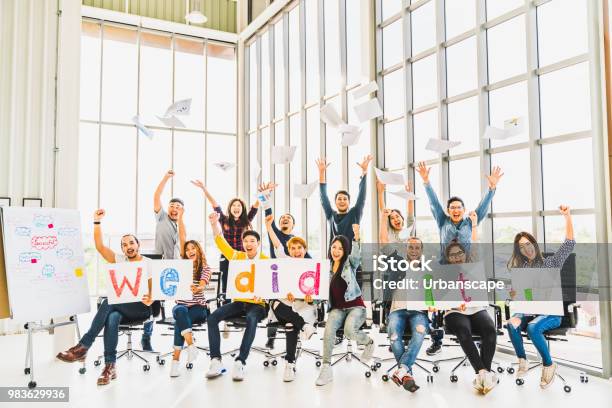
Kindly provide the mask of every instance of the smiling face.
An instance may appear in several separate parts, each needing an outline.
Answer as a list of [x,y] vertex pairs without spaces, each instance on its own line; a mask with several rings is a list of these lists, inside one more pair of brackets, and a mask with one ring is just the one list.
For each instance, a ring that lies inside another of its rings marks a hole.
[[230,212],[233,217],[237,219],[242,215],[243,209],[242,203],[238,200],[234,200],[236,201],[233,201],[230,207]]
[[332,244],[330,252],[332,260],[335,261],[340,261],[342,258],[344,254],[344,250],[340,241],[336,241]]
[[350,204],[349,197],[345,194],[339,193],[341,194],[337,194],[335,201],[336,209],[337,207],[338,212],[343,213],[348,211],[349,205]]
[[251,235],[248,235],[244,237],[242,241],[244,250],[246,252],[248,259],[252,259],[256,256],[259,249],[259,242],[255,236]]
[[167,212],[170,219],[177,222],[178,218],[179,212],[183,207],[179,202],[171,202],[169,205]]
[[279,219],[279,223],[281,231],[286,234],[290,234],[293,229],[294,225],[293,217],[289,214],[283,214]]
[[304,258],[306,253],[306,250],[301,244],[297,243],[293,243],[288,247],[289,256],[293,258]]
[[461,246],[457,245],[454,245],[448,249],[447,252],[447,260],[449,264],[461,264],[466,262],[467,258],[466,254],[464,250]]
[[451,201],[447,209],[452,222],[454,223],[458,223],[462,221],[464,217],[465,211],[465,209],[463,205],[460,201]]
[[524,256],[530,261],[532,261],[536,258],[537,252],[537,250],[533,244],[527,237],[523,236],[518,242],[520,252]]
[[412,238],[408,241],[407,248],[408,261],[416,260],[420,259],[422,255],[423,251],[423,245],[421,241],[416,238]]
[[189,260],[197,260],[198,256],[199,256],[198,251],[198,250],[194,244],[190,243],[186,244],[185,254]]
[[121,249],[124,254],[129,260],[133,260],[139,256],[139,245],[134,236],[130,235],[127,235],[121,238]]
[[394,210],[393,210],[389,216],[389,221],[392,228],[397,231],[401,230],[404,226],[404,220],[402,216],[398,211]]

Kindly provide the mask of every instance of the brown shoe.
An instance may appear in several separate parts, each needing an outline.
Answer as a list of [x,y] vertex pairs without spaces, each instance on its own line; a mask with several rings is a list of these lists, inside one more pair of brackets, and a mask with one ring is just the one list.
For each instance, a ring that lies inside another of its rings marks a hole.
[[115,363],[106,363],[103,371],[97,380],[97,385],[105,385],[109,384],[112,380],[116,379],[117,377],[115,366]]
[[60,360],[66,362],[70,363],[78,361],[85,361],[88,349],[81,345],[82,344],[78,344],[63,352],[58,353],[56,357]]

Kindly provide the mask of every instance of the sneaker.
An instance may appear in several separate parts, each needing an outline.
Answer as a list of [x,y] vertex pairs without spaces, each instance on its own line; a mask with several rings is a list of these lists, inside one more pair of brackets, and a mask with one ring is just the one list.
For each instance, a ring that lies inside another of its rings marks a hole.
[[316,381],[316,385],[318,386],[322,386],[327,384],[333,381],[333,370],[330,364],[328,363],[324,363],[321,368],[319,375]]
[[152,345],[150,339],[146,339],[145,338],[141,339],[141,345],[142,351],[154,352],[153,351]]
[[483,392],[484,388],[484,374],[480,373],[478,374],[477,374],[472,383],[474,388],[481,393]]
[[556,377],[557,365],[558,364],[554,363],[550,366],[543,366],[541,379],[540,384],[540,388],[544,389],[548,388],[554,381],[555,377]]
[[528,372],[529,367],[529,363],[526,359],[520,358],[519,359],[518,366],[517,370],[516,375],[517,378],[521,378],[525,376]]
[[180,375],[179,367],[180,361],[178,360],[174,360],[174,358],[171,362],[170,378],[171,377],[173,378],[181,376]]
[[186,352],[187,350],[187,362],[188,364],[193,362],[197,359],[199,352],[198,348],[194,345],[196,344],[192,344],[187,347]]
[[371,338],[370,341],[365,347],[360,359],[363,362],[367,362],[372,359],[372,358],[375,348],[374,342]]
[[301,339],[304,341],[308,340],[316,333],[316,329],[312,324],[306,323],[303,327],[301,332],[300,333]]
[[403,386],[407,391],[414,392],[420,388],[417,386],[414,379],[410,373],[403,366],[394,372],[392,376],[392,379],[395,384],[399,386]]
[[209,369],[207,373],[206,374],[206,378],[210,379],[215,378],[221,375],[226,371],[224,367],[220,358],[212,358],[211,361]]
[[285,366],[283,378],[284,383],[285,382],[290,382],[294,380],[295,378],[295,371],[296,373],[295,367],[295,363],[291,363],[287,362]]
[[239,360],[236,360],[233,367],[232,378],[235,381],[242,381],[244,378],[246,369],[246,365]]
[[442,350],[442,345],[437,343],[432,343],[426,350],[426,354],[429,356],[433,356],[440,353]]
[[484,374],[483,389],[481,392],[484,394],[486,394],[492,390],[499,382],[497,375],[493,372],[491,371]]

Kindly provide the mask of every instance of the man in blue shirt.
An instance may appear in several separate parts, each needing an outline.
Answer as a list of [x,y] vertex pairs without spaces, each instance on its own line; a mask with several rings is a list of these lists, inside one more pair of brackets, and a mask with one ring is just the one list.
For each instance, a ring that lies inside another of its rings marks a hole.
[[350,196],[348,192],[344,190],[339,190],[335,195],[335,203],[337,211],[332,209],[327,192],[326,175],[326,169],[330,164],[324,158],[316,160],[319,171],[320,193],[321,201],[326,219],[329,221],[331,233],[329,239],[330,243],[336,235],[344,235],[351,243],[354,237],[352,227],[353,224],[359,224],[362,216],[366,195],[366,176],[369,164],[372,160],[372,155],[367,155],[358,165],[362,171],[358,196],[355,205],[349,209],[350,201]]

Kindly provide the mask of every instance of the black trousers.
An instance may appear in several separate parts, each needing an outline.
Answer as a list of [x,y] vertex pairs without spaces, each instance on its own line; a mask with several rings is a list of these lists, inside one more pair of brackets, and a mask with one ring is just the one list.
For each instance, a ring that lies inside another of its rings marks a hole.
[[[496,347],[497,333],[494,323],[487,311],[483,310],[472,315],[468,315],[456,312],[445,315],[445,324],[448,330],[454,334],[457,338],[461,347],[465,353],[476,373],[483,369],[490,371]],[[472,333],[481,337],[481,346],[479,351],[472,339]]]
[[290,307],[277,300],[273,300],[270,305],[276,317],[281,324],[291,324],[292,328],[287,328],[285,335],[286,339],[286,360],[291,363],[295,362],[298,336],[300,332],[305,324],[303,317],[297,313]]

